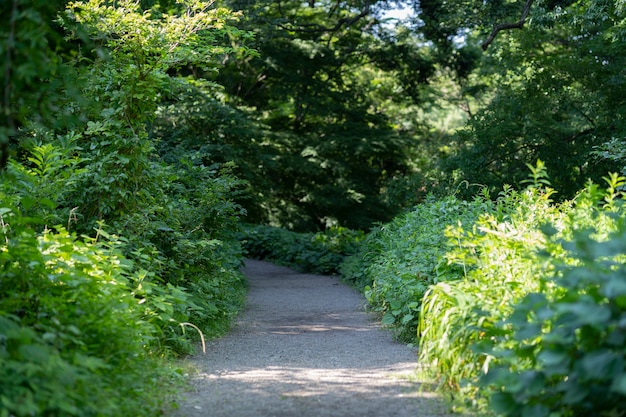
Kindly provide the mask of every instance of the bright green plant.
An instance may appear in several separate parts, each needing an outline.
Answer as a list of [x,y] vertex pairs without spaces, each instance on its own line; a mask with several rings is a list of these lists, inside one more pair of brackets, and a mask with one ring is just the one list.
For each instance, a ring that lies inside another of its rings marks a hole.
[[567,253],[565,260],[544,259],[555,264],[555,269],[546,271],[542,278],[542,291],[529,294],[518,305],[502,326],[513,330],[513,336],[492,351],[496,365],[491,367],[482,380],[483,386],[491,392],[490,405],[501,416],[567,417],[596,415],[600,416],[623,415],[626,398],[626,269],[623,264],[626,259],[626,223],[622,212],[620,217],[611,216],[616,229],[605,241],[597,241],[597,234],[605,232],[596,229],[576,230],[570,240],[558,239],[556,243]]
[[[170,392],[159,358],[192,350],[190,327],[212,336],[223,331],[242,301],[244,285],[239,270],[241,250],[234,234],[241,209],[230,200],[239,183],[227,172],[192,164],[170,167],[158,161],[147,129],[161,95],[172,80],[169,73],[188,63],[196,64],[226,50],[215,45],[237,31],[225,23],[232,14],[199,1],[179,1],[170,14],[148,13],[135,1],[69,2],[67,14],[57,24],[76,45],[87,38],[92,49],[57,51],[71,57],[73,85],[58,88],[59,118],[65,121],[65,111],[73,113],[80,122],[41,127],[33,114],[20,115],[20,142],[14,141],[15,153],[0,183],[0,416],[117,416],[158,414]],[[62,83],[52,72],[43,72],[50,83]],[[0,141],[4,146],[6,130],[0,125]],[[17,121],[15,114],[7,114],[4,102],[3,114]],[[80,89],[84,98],[68,93]]]
[[155,339],[155,328],[144,319],[139,299],[133,295],[131,282],[136,279],[132,263],[123,256],[114,241],[78,240],[63,228],[36,233],[30,226],[31,219],[22,217],[17,209],[4,204],[0,209],[0,380],[0,416],[93,416],[154,415],[162,404],[154,394],[154,385],[166,374],[155,367],[149,355]]
[[448,240],[444,233],[447,227],[459,223],[472,224],[479,215],[491,209],[491,204],[487,199],[479,198],[471,202],[462,201],[452,197],[439,200],[431,199],[417,206],[410,212],[371,232],[361,245],[358,254],[342,265],[342,274],[345,279],[364,291],[372,308],[382,315],[383,324],[392,327],[400,339],[409,342],[415,342],[422,297],[430,285],[436,282],[459,278],[462,274],[462,269],[441,261],[448,248]]
[[168,94],[174,85],[182,88],[188,81],[174,76],[183,66],[213,68],[214,57],[233,51],[227,39],[248,36],[230,25],[237,17],[226,9],[213,7],[212,3],[193,0],[182,0],[166,10],[143,10],[141,2],[126,0],[113,3],[99,0],[69,2],[63,24],[70,35],[81,35],[92,40],[94,51],[78,54],[90,64],[81,70],[79,81],[90,101],[75,103],[88,121],[78,140],[82,171],[74,188],[64,190],[66,204],[72,208],[77,230],[88,235],[101,220],[107,221],[106,230],[112,234],[123,234],[124,254],[134,262],[141,278],[135,283],[137,296],[144,299],[144,315],[157,329],[157,341],[163,351],[190,352],[191,345],[180,323],[190,322],[212,335],[222,332],[241,303],[243,290],[242,276],[237,270],[242,253],[233,234],[241,211],[231,200],[238,183],[229,173],[193,163],[178,163],[175,158],[169,158],[170,166],[159,161],[155,151],[154,138],[148,135],[149,124],[153,121],[162,96]]
[[538,275],[543,265],[536,258],[536,251],[547,246],[540,228],[545,222],[562,223],[560,209],[551,202],[551,190],[541,187],[545,173],[538,164],[538,172],[534,172],[533,185],[521,192],[506,188],[495,202],[494,210],[481,216],[472,224],[449,227],[446,234],[450,240],[451,246],[445,257],[447,263],[462,268],[463,274],[454,281],[438,283],[430,287],[424,296],[419,328],[420,346],[419,360],[437,380],[441,387],[461,392],[464,399],[476,400],[475,382],[488,362],[488,356],[483,352],[472,350],[472,346],[503,332],[495,324],[512,311],[512,306],[529,292],[539,288]]
[[[179,323],[190,322],[202,327],[207,336],[214,336],[224,331],[243,300],[244,282],[238,270],[242,252],[234,234],[241,211],[238,206],[230,202],[230,197],[238,183],[225,169],[219,173],[205,168],[187,165],[181,166],[176,176],[162,165],[154,164],[153,174],[170,173],[166,176],[154,177],[162,180],[158,187],[160,200],[167,203],[112,223],[125,231],[125,237],[119,239],[120,248],[133,263],[136,278],[130,279],[129,284],[136,296],[142,299],[142,317],[155,326],[154,341],[160,351],[191,352],[195,333],[186,333]],[[30,165],[24,165],[10,160],[7,176],[12,181],[4,183],[5,199],[18,206],[35,221],[40,222],[39,229],[60,225],[75,229],[83,220],[74,211],[63,206],[67,196],[85,170],[77,167],[81,160],[73,156],[74,149],[70,142],[64,145],[51,143],[33,146],[26,158]],[[100,223],[97,235],[111,238],[112,225],[105,227]]]
[[168,14],[142,10],[140,2],[129,0],[118,1],[113,5],[101,0],[69,2],[67,10],[66,28],[71,33],[85,32],[95,42],[96,52],[92,64],[81,74],[86,96],[95,98],[88,106],[83,105],[81,109],[89,120],[82,136],[83,156],[88,159],[87,171],[74,198],[86,219],[109,219],[132,214],[154,204],[151,186],[154,182],[151,159],[154,155],[154,145],[147,132],[148,123],[154,119],[159,100],[173,82],[168,71],[175,71],[185,65],[209,66],[213,57],[232,49],[220,45],[225,37],[245,35],[229,24],[236,17],[225,8],[213,8],[210,3],[194,0],[185,0],[178,2],[179,13]]
[[[581,245],[591,244],[589,238],[606,241],[622,222],[623,210],[617,198],[622,195],[617,189],[624,180],[614,174],[606,178],[609,187],[606,192],[591,184],[571,203],[556,205],[550,202],[550,190],[540,187],[543,174],[539,172],[528,189],[522,192],[505,191],[496,202],[495,215],[482,216],[471,229],[449,229],[449,235],[460,245],[445,256],[451,262],[463,266],[466,272],[462,280],[440,283],[431,287],[425,297],[420,326],[420,361],[429,368],[442,387],[456,391],[460,399],[473,406],[484,408],[488,402],[479,390],[479,379],[491,368],[494,358],[493,345],[505,361],[516,356],[512,351],[528,352],[526,342],[521,344],[508,320],[516,309],[516,305],[530,293],[538,293],[550,301],[560,292],[554,290],[554,284],[541,278],[547,274],[553,276],[556,266],[577,264],[566,255],[563,245],[554,243],[556,239],[576,240]],[[515,373],[524,369],[521,365],[529,357],[520,357],[510,369],[511,375],[507,381],[508,387],[502,381],[497,389],[517,395],[537,382],[519,378]],[[594,232],[585,241],[577,231],[593,228]],[[547,238],[543,230],[551,230],[554,237]]]
[[[50,138],[31,142],[29,146],[23,150],[26,159],[21,164],[14,160],[9,160],[8,174],[14,184],[11,188],[12,199],[20,206],[23,214],[38,218],[47,226],[53,226],[64,224],[69,230],[78,219],[75,213],[75,209],[66,205],[68,196],[74,189],[84,171],[81,167],[82,159],[77,156],[78,149],[75,143],[79,139],[77,134],[71,132],[65,135],[59,136],[54,140]],[[45,136],[46,132],[37,132],[39,136]]]

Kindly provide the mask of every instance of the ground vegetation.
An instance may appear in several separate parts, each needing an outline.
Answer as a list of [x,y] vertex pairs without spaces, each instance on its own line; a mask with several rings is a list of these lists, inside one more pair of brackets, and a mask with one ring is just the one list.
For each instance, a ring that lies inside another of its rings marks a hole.
[[[269,259],[310,271],[338,274],[364,292],[373,309],[400,340],[420,346],[420,359],[440,385],[472,409],[504,415],[566,416],[619,414],[625,391],[623,251],[625,47],[626,8],[619,0],[477,2],[428,0],[397,2],[382,0],[316,1],[83,0],[10,0],[0,3],[0,86],[0,415],[126,415],[129,409],[154,416],[168,406],[167,395],[154,396],[154,390],[181,379],[167,359],[191,352],[201,338],[222,334],[243,300],[246,285],[239,270],[245,256]],[[403,19],[389,17],[398,8],[410,12]]]

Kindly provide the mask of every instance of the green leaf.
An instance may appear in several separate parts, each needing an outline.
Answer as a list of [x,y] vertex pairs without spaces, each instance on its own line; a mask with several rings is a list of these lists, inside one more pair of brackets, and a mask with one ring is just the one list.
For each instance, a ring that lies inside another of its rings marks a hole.
[[555,310],[562,314],[572,313],[577,318],[579,325],[587,324],[592,325],[605,323],[610,319],[611,313],[609,306],[596,304],[589,296],[583,296],[579,301],[570,303],[568,302],[555,304]]
[[584,377],[591,379],[597,379],[606,378],[617,361],[616,353],[604,350],[594,351],[585,354],[580,361],[582,368],[585,372]]
[[385,325],[393,325],[396,321],[396,319],[394,315],[390,312],[386,312],[383,316],[382,320],[382,324]]
[[546,417],[550,415],[550,409],[546,406],[542,404],[536,404],[532,405],[527,405],[523,407],[521,415],[523,417]]
[[506,415],[510,413],[517,408],[518,405],[514,399],[513,394],[506,392],[498,392],[491,395],[490,404],[494,411],[498,413]]
[[613,382],[611,386],[611,391],[613,391],[623,394],[621,395],[626,395],[626,373],[623,373],[617,377]]
[[45,364],[48,360],[50,356],[50,352],[48,348],[40,345],[28,344],[30,345],[23,345],[19,347],[19,352],[24,359],[30,361],[37,362],[35,363]]
[[408,315],[403,316],[401,320],[401,324],[405,325],[407,324],[414,319],[414,315],[410,314],[406,314]]
[[562,382],[558,384],[557,389],[564,393],[562,401],[565,404],[579,404],[588,397],[589,393],[589,387],[584,385],[578,384],[569,380]]
[[601,289],[602,293],[607,297],[611,299],[618,299],[626,297],[626,279],[624,279],[622,275],[612,275],[611,277]]

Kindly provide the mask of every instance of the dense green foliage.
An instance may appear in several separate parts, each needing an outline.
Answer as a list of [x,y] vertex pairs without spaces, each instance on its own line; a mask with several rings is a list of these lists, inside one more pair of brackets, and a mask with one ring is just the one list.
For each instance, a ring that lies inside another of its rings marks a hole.
[[164,378],[165,368],[158,370],[156,359],[146,347],[153,346],[159,335],[156,328],[149,321],[149,307],[140,304],[136,298],[142,275],[121,252],[118,241],[100,238],[81,241],[62,228],[37,235],[14,208],[3,206],[1,210],[2,222],[0,261],[2,265],[0,287],[0,407],[2,415],[28,416],[52,415],[69,416],[135,415],[139,403],[147,415],[155,413],[166,398],[146,398],[141,392]]
[[[546,162],[557,201],[572,198],[590,177],[598,183],[604,174],[623,168],[610,157],[623,140],[623,50],[619,41],[623,31],[623,9],[610,1],[584,1],[579,4],[537,1],[530,4],[530,16],[519,30],[501,30],[483,53],[480,48],[495,24],[517,21],[526,2],[472,4],[463,0],[447,2],[408,1],[415,6],[415,17],[403,23],[385,18],[390,2],[357,0],[346,2],[226,2],[244,14],[240,25],[256,35],[249,43],[259,52],[254,55],[231,51],[224,54],[224,67],[218,73],[198,66],[178,69],[179,73],[210,78],[215,84],[174,90],[159,112],[154,128],[163,149],[197,153],[206,164],[234,160],[236,175],[251,185],[237,200],[248,212],[248,222],[269,224],[297,231],[320,231],[333,226],[367,230],[379,222],[387,222],[428,195],[445,195],[457,189],[459,197],[473,199],[476,187],[459,187],[463,181],[488,187],[493,196],[507,184],[517,189],[526,176],[526,164],[540,159]],[[608,157],[597,158],[606,143],[612,143]]]
[[71,47],[65,38],[57,20],[59,12],[64,8],[67,0],[34,0],[25,5],[18,0],[4,1],[0,4],[0,20],[2,27],[0,41],[0,50],[2,57],[2,71],[0,71],[0,83],[2,94],[0,108],[0,167],[5,167],[8,159],[10,145],[17,142],[16,138],[22,126],[34,123],[43,124],[48,126],[63,125],[73,119],[71,112],[63,107],[67,95],[75,99],[79,97],[79,93],[71,82],[74,73],[71,65],[67,65],[67,60],[71,55]]
[[479,215],[492,209],[490,202],[480,197],[472,202],[466,202],[450,197],[438,200],[432,199],[418,206],[413,210],[370,232],[361,247],[358,255],[346,261],[342,266],[341,271],[344,278],[363,290],[373,310],[381,313],[383,324],[392,326],[401,340],[414,343],[421,307],[421,299],[430,285],[445,280],[460,276],[463,271],[459,268],[450,267],[440,259],[448,251],[448,240],[444,232],[448,226],[458,224],[472,225]]
[[[539,163],[532,171],[531,185],[525,191],[503,190],[495,201],[480,198],[468,203],[452,199],[427,202],[368,236],[356,256],[347,260],[342,269],[347,278],[359,279],[374,310],[382,313],[383,323],[391,326],[403,340],[420,344],[419,362],[443,389],[455,391],[464,404],[486,412],[488,406],[501,416],[550,415],[568,416],[617,411],[626,397],[623,388],[625,355],[623,325],[624,310],[623,244],[624,214],[622,202],[624,179],[616,175],[606,177],[608,188],[605,192],[592,183],[573,201],[559,204],[552,202],[543,164]],[[446,212],[456,213],[447,219]]]
[[567,261],[556,262],[555,269],[543,275],[541,284],[544,291],[531,293],[518,304],[506,323],[513,331],[513,336],[504,343],[498,338],[499,344],[493,352],[495,363],[481,382],[492,391],[491,404],[496,411],[509,416],[521,416],[531,414],[535,416],[575,416],[620,414],[626,397],[626,337],[624,331],[626,316],[626,288],[624,276],[625,223],[622,215],[615,225],[617,230],[609,235],[607,241],[598,241],[591,236],[605,232],[594,228],[583,231],[575,231],[572,239],[558,241],[558,248],[564,251]]
[[[221,45],[223,39],[240,33],[231,25],[232,13],[198,1],[178,2],[169,14],[144,10],[134,1],[110,2],[96,1],[51,4],[47,7],[15,1],[3,45],[10,56],[21,61],[5,61],[4,86],[11,86],[3,113],[9,120],[4,123],[3,154],[9,162],[2,173],[0,195],[0,416],[58,415],[96,416],[155,415],[170,406],[171,384],[181,377],[164,358],[193,351],[198,337],[222,334],[242,303],[245,285],[241,272],[242,250],[236,235],[243,210],[232,200],[242,183],[229,172],[229,166],[206,166],[189,155],[167,161],[160,158],[148,131],[162,94],[189,82],[170,73],[183,65],[211,65],[208,61],[234,48]],[[41,48],[24,66],[21,46],[35,22],[47,22],[33,36],[34,47]],[[50,72],[33,73],[31,65],[41,66]],[[54,56],[51,67],[44,62]]]
[[[242,27],[256,34],[250,45],[259,52],[254,56],[229,53],[223,69],[211,79],[224,87],[217,100],[204,89],[174,95],[168,108],[157,121],[157,128],[165,131],[162,144],[165,148],[190,149],[201,153],[204,160],[217,162],[231,158],[237,165],[236,174],[250,183],[249,193],[239,200],[248,212],[250,223],[265,223],[299,231],[322,231],[328,227],[338,226],[365,230],[378,220],[388,221],[404,207],[417,201],[425,193],[416,191],[431,180],[432,159],[428,156],[439,144],[433,143],[438,133],[429,131],[433,124],[426,115],[438,111],[438,103],[418,110],[424,87],[436,74],[436,62],[407,29],[385,36],[380,15],[385,3],[349,2],[334,5],[327,2],[305,4],[290,1],[277,3],[257,2],[232,2],[234,8],[243,12]],[[423,141],[415,140],[418,132],[426,133]]]
[[624,180],[615,173],[607,177],[608,190],[598,189],[608,172],[626,171],[625,62],[626,7],[618,0],[472,2],[465,0],[407,0],[416,14],[402,23],[385,16],[397,3],[385,0],[313,1],[268,1],[130,0],[8,0],[0,3],[0,354],[0,416],[55,415],[156,415],[166,400],[149,399],[153,390],[178,377],[161,359],[191,352],[199,334],[220,335],[242,303],[245,284],[239,268],[245,255],[320,273],[338,273],[365,293],[374,311],[404,341],[420,344],[420,360],[445,388],[482,410],[489,403],[503,416],[617,414],[624,397],[623,282]]
[[526,5],[530,7],[529,16],[521,30],[501,30],[488,48],[476,77],[467,86],[472,92],[480,87],[491,99],[473,113],[464,129],[456,137],[455,154],[446,163],[446,171],[457,170],[458,178],[487,186],[494,192],[507,184],[518,184],[526,175],[525,164],[540,159],[546,162],[558,200],[573,198],[589,178],[600,183],[602,175],[622,167],[590,156],[594,149],[613,139],[622,140],[625,135],[623,115],[625,106],[623,69],[626,57],[626,50],[623,45],[625,12],[620,2],[611,0],[509,2],[504,5],[498,2],[475,4],[462,0],[454,0],[446,3],[428,2],[429,8],[421,14],[433,27],[457,30],[463,27],[470,42],[486,41],[494,26],[519,20]]
[[[495,215],[484,215],[470,228],[450,229],[449,234],[459,245],[445,254],[446,261],[464,267],[466,272],[455,281],[440,283],[430,288],[424,298],[420,327],[420,362],[432,366],[431,370],[442,386],[465,390],[467,381],[481,373],[486,365],[483,353],[472,350],[472,346],[500,331],[493,325],[511,312],[512,306],[530,291],[538,289],[538,272],[542,265],[532,254],[543,245],[539,228],[543,223],[558,218],[558,209],[552,206],[546,196],[534,188],[518,194],[514,193],[498,200],[497,204],[504,209]],[[470,399],[472,393],[466,393]]]
[[341,228],[331,228],[324,232],[310,233],[298,233],[275,227],[259,225],[246,227],[241,239],[247,256],[257,259],[264,259],[281,265],[288,266],[304,271],[325,274],[333,274],[338,273],[340,265],[349,257],[355,254],[360,243],[364,237],[365,233]]

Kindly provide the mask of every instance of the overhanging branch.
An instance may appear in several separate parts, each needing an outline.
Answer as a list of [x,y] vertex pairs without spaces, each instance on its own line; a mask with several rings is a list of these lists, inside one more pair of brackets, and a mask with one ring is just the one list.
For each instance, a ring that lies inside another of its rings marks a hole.
[[493,41],[500,31],[504,30],[517,29],[521,29],[525,23],[530,11],[532,5],[535,0],[527,0],[524,6],[520,19],[516,22],[504,23],[495,25],[491,33],[487,39],[483,42],[482,47],[483,50],[486,50]]

